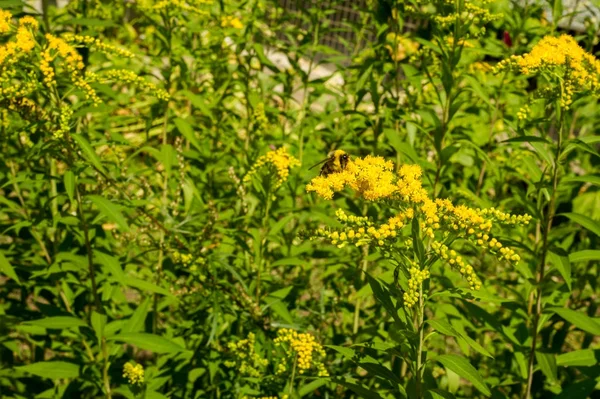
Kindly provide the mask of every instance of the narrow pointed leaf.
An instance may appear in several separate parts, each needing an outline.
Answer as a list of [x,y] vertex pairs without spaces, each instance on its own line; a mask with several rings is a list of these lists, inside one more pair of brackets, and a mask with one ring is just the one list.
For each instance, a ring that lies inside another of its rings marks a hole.
[[434,359],[463,378],[471,382],[475,388],[476,388],[486,396],[491,396],[491,392],[483,379],[476,369],[464,358],[457,355],[443,355]]

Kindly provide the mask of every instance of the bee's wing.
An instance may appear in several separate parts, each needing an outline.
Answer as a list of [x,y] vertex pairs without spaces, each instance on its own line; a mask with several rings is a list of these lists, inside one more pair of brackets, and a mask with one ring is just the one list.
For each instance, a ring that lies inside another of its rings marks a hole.
[[331,160],[332,157],[329,157],[325,159],[310,167],[308,170],[312,169],[330,160]]

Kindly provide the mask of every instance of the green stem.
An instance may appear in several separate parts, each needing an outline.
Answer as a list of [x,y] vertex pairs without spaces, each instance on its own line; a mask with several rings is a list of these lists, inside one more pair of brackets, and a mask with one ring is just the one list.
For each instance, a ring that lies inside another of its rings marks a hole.
[[423,290],[421,285],[419,292],[419,305],[417,321],[416,328],[419,334],[418,347],[417,346],[416,360],[415,381],[416,387],[417,399],[423,398],[422,379],[422,356],[424,340],[423,338],[424,336],[424,309]]
[[[167,38],[168,56],[169,64],[165,74],[165,90],[170,91],[171,86],[172,64],[172,29],[170,21],[170,17],[167,9],[166,15],[163,16],[163,22],[166,28],[167,34]],[[165,231],[161,231],[159,237],[159,249],[156,274],[156,283],[159,284],[162,276],[162,265],[164,258]],[[168,144],[168,127],[169,105],[168,99],[165,103],[162,136],[162,145],[165,146]],[[162,211],[164,215],[167,211],[168,189],[169,176],[165,169],[165,177],[163,182],[161,203],[162,201]],[[158,294],[155,293],[153,297],[153,322],[152,327],[153,333],[156,333],[158,328]]]
[[291,377],[290,378],[289,388],[288,392],[290,396],[293,392],[295,376],[296,373],[297,361],[298,356],[296,354],[296,358],[294,360]]
[[104,314],[104,310],[102,307],[100,299],[98,294],[97,287],[95,269],[93,261],[93,256],[91,244],[89,237],[89,229],[87,221],[85,217],[83,205],[79,186],[78,183],[75,187],[75,191],[78,205],[78,212],[79,216],[83,229],[85,243],[88,261],[88,267],[92,288],[92,292],[96,309],[99,313]]
[[[357,334],[359,325],[361,304],[362,302],[360,297],[356,297],[356,301],[353,324],[353,334],[355,335]],[[367,270],[368,262],[369,247],[365,245],[363,248],[363,259],[361,263],[360,272],[360,277],[361,281],[365,275]]]
[[101,346],[102,346],[103,360],[104,361],[103,368],[103,381],[106,397],[106,399],[111,399],[112,397],[110,383],[109,372],[108,374],[110,364],[109,359],[108,350],[105,337],[102,337]]
[[525,398],[531,399],[531,389],[533,380],[535,357],[535,351],[537,346],[538,336],[538,330],[542,309],[543,282],[545,275],[545,265],[549,248],[548,241],[555,212],[557,189],[559,181],[559,160],[562,149],[562,139],[564,123],[564,110],[561,110],[558,133],[557,145],[552,178],[552,192],[545,216],[545,224],[542,230],[542,248],[540,256],[540,262],[536,280],[536,299],[533,317],[532,336],[532,341],[528,365],[528,374]]

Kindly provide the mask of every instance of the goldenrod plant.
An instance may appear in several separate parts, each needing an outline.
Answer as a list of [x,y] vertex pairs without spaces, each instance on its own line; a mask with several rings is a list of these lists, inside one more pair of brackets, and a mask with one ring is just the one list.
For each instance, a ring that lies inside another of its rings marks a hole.
[[599,254],[598,167],[598,21],[585,15],[583,4],[468,0],[384,0],[315,2],[262,0],[26,1],[0,1],[0,397],[5,398],[348,398],[580,398],[596,396],[599,325],[596,306]]

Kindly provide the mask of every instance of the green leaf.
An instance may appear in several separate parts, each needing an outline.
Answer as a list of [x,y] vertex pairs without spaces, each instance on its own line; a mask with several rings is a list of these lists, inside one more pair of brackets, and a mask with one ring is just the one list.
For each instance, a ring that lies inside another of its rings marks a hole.
[[376,300],[382,304],[386,310],[392,317],[396,323],[403,324],[398,315],[398,312],[392,300],[392,298],[388,288],[383,285],[378,279],[374,278],[369,274],[365,273],[370,287]]
[[476,341],[470,337],[466,334],[459,332],[460,334],[460,338],[458,339],[461,339],[466,343],[473,349],[479,353],[490,358],[494,357],[481,345]]
[[471,87],[472,91],[483,101],[488,105],[488,106],[493,107],[491,103],[490,102],[490,94],[485,91],[483,86],[481,85],[479,81],[472,76],[466,75],[463,76]]
[[426,321],[433,329],[445,335],[455,337],[459,335],[459,333],[453,328],[451,324],[444,320],[435,319],[431,319]]
[[91,317],[91,323],[96,335],[98,342],[101,342],[104,335],[104,329],[106,325],[107,320],[107,316],[105,314],[101,314],[95,311],[93,311]]
[[531,143],[536,142],[540,142],[549,144],[548,140],[542,137],[536,136],[519,136],[502,141],[502,143],[513,143],[518,142],[516,143],[526,142]]
[[539,142],[530,142],[531,147],[535,148],[535,153],[543,160],[549,165],[553,165],[554,164],[554,160],[553,155],[544,145]]
[[542,372],[546,377],[550,381],[555,381],[557,377],[557,370],[556,359],[554,354],[540,352],[536,351],[535,354],[537,362]]
[[554,0],[552,8],[552,13],[554,25],[556,26],[562,17],[563,15],[563,5],[562,0]]
[[293,266],[299,265],[303,265],[307,263],[306,260],[303,260],[296,257],[292,257],[290,258],[285,258],[279,259],[271,263],[271,267],[288,265]]
[[373,358],[367,357],[366,361],[362,361],[358,363],[360,367],[366,370],[371,375],[379,377],[384,380],[395,384],[396,385],[400,385],[402,382],[400,378],[389,369],[383,365],[379,363]]
[[98,170],[102,173],[106,175],[106,171],[102,165],[99,157],[95,151],[85,137],[79,134],[72,134],[71,136],[75,141],[78,145],[82,152],[84,158],[89,162]]
[[348,347],[344,347],[335,345],[325,345],[325,346],[334,350],[339,353],[343,356],[348,359],[352,359],[355,355],[355,351],[352,349]]
[[380,395],[372,390],[361,385],[356,384],[356,383],[345,380],[337,379],[337,378],[332,381],[349,389],[358,394],[360,398],[369,399],[384,399]]
[[414,252],[417,256],[420,265],[424,265],[424,261],[425,253],[424,246],[420,236],[420,230],[419,219],[415,217],[412,222],[412,234],[413,248]]
[[145,323],[151,298],[147,297],[139,306],[137,306],[134,312],[127,322],[127,324],[123,327],[122,332],[140,332],[144,330]]
[[570,260],[565,251],[559,248],[554,249],[549,251],[548,254],[549,259],[559,272],[565,281],[570,291],[572,282],[571,277],[571,269]]
[[160,287],[155,284],[148,281],[130,277],[128,277],[125,282],[127,286],[136,288],[142,291],[146,291],[156,293],[167,296],[172,297],[173,294],[164,288]]
[[599,236],[600,236],[600,224],[586,216],[576,213],[562,213],[561,216],[566,216],[574,222],[579,224],[588,230]]
[[36,320],[28,321],[24,323],[27,324],[50,329],[65,329],[70,328],[87,326],[87,324],[82,320],[78,318],[69,316],[55,316]]
[[101,196],[97,195],[89,195],[85,198],[87,198],[93,202],[97,206],[101,213],[105,215],[109,220],[115,222],[118,226],[123,232],[129,232],[129,227],[127,221],[121,212],[118,207],[109,200]]
[[172,167],[176,160],[176,153],[173,147],[169,144],[161,144],[160,160],[164,167],[165,174],[168,178],[171,174]]
[[582,176],[578,176],[566,177],[560,180],[561,183],[588,183],[596,185],[600,185],[600,176],[596,175],[586,175]]
[[292,286],[281,289],[269,294],[264,300],[266,304],[263,310],[269,308],[286,322],[286,323],[293,324],[293,318],[289,310],[287,304],[283,300],[290,293],[293,288]]
[[318,378],[314,380],[305,385],[304,385],[298,389],[298,393],[300,397],[306,396],[307,395],[311,393],[315,390],[324,385],[328,383],[329,380],[324,378]]
[[589,367],[594,366],[600,363],[600,359],[597,359],[596,354],[600,355],[600,351],[596,351],[589,349],[584,349],[560,354],[556,357],[556,366],[563,366],[567,367],[572,366],[585,366]]
[[551,307],[546,310],[557,314],[570,323],[576,326],[576,327],[593,335],[600,336],[600,323],[599,323],[584,313],[565,308],[555,307]]
[[54,379],[52,380],[58,379],[75,378],[79,377],[79,367],[77,364],[61,361],[46,361],[44,362],[39,362],[23,366],[16,367],[17,370],[35,375],[43,378]]
[[20,280],[13,267],[8,260],[4,255],[2,251],[0,249],[0,273],[5,275],[11,278],[16,281],[19,285],[21,284]]
[[435,390],[430,390],[425,393],[425,398],[428,399],[455,399],[455,397],[452,393],[438,389],[433,389]]
[[475,368],[469,363],[467,359],[457,355],[442,355],[434,359],[440,363],[445,367],[453,371],[463,378],[471,382],[475,388],[476,388],[486,396],[491,396],[491,392]]
[[204,151],[201,145],[198,141],[196,137],[193,129],[190,123],[183,119],[178,117],[179,118],[175,118],[174,122],[179,132],[195,147],[200,151]]
[[582,262],[596,260],[600,260],[600,250],[584,250],[575,252],[569,254],[569,258],[570,262],[574,263],[577,262]]
[[170,398],[156,391],[147,391],[145,395],[145,399],[168,399]]
[[65,190],[70,201],[72,204],[74,201],[74,197],[75,183],[76,179],[74,174],[71,170],[67,170],[64,175],[63,177],[64,187],[65,185]]
[[125,332],[107,338],[107,340],[121,342],[136,346],[140,348],[161,354],[168,353],[188,352],[186,349],[168,339],[160,336],[148,333],[143,333]]
[[356,83],[355,90],[357,92],[361,90],[365,85],[367,81],[371,75],[371,72],[373,68],[373,65],[370,65],[362,74]]
[[122,269],[120,263],[118,259],[101,251],[97,250],[93,250],[94,257],[101,265],[105,267],[108,272],[121,284],[125,285],[127,279],[125,274]]
[[253,46],[255,53],[260,61],[262,65],[266,66],[273,70],[274,71],[278,71],[278,68],[273,64],[269,58],[265,56],[264,51],[263,45],[258,43],[254,43]]
[[594,379],[587,379],[582,381],[572,384],[563,389],[563,391],[558,395],[553,398],[555,399],[571,399],[588,398],[589,396],[594,390],[597,383]]

